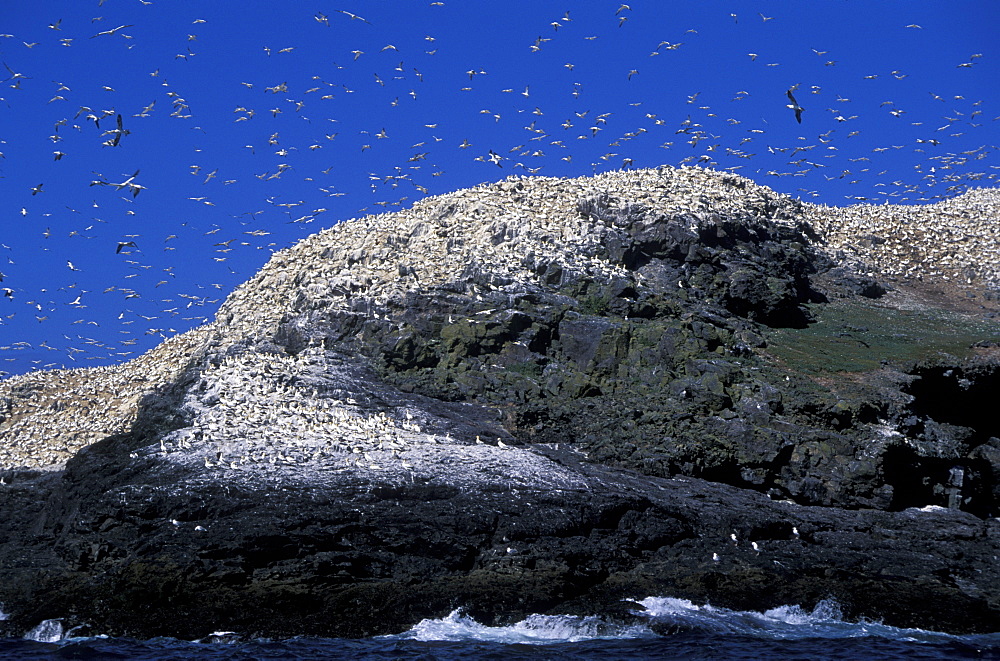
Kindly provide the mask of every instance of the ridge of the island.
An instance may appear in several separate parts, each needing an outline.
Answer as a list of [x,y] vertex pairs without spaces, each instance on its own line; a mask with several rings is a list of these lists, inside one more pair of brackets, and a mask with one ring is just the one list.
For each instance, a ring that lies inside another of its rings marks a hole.
[[219,629],[275,638],[302,634],[351,637],[397,632],[461,606],[482,623],[513,622],[531,613],[568,613],[629,620],[639,598],[660,595],[744,610],[836,599],[846,616],[952,632],[995,632],[1000,614],[1000,425],[992,411],[999,384],[1000,190],[976,189],[935,205],[826,207],[801,202],[736,175],[698,168],[662,168],[571,179],[520,177],[422,200],[408,210],[342,222],[278,253],[224,302],[214,321],[168,340],[132,362],[110,367],[28,373],[0,381],[0,605],[0,635],[21,634],[48,618],[109,635],[199,637]]

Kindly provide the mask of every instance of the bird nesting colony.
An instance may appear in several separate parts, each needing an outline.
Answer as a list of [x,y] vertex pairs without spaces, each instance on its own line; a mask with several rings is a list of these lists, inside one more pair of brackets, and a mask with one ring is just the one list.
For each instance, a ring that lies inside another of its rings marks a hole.
[[471,264],[483,265],[500,282],[529,283],[535,276],[524,263],[553,262],[587,275],[613,275],[619,268],[593,256],[605,235],[608,223],[582,211],[581,202],[602,197],[611,209],[640,204],[652,215],[709,214],[750,217],[782,209],[784,218],[796,220],[800,204],[744,177],[693,167],[608,172],[592,177],[570,179],[519,177],[422,200],[408,210],[343,223],[305,239],[292,248],[276,254],[255,277],[237,289],[223,305],[216,319],[229,341],[270,330],[293,305],[296,309],[349,307],[351,301],[365,296],[378,307],[402,298],[405,292],[460,280]]
[[855,205],[843,208],[809,205],[808,221],[826,241],[826,249],[835,254],[840,251],[859,260],[869,268],[874,276],[922,280],[934,280],[995,289],[1000,288],[1000,212],[1000,188],[982,188],[971,190],[957,197],[934,204],[919,206],[895,205]]
[[177,377],[204,342],[206,326],[168,339],[137,359],[120,365],[36,372],[15,376],[0,383],[0,468],[59,468],[80,449],[107,436],[128,431],[134,422],[141,398]]
[[[617,171],[578,179],[519,177],[426,199],[407,210],[344,222],[277,253],[257,274],[228,297],[212,323],[168,341],[138,359],[116,367],[26,374],[0,383],[0,466],[57,467],[82,446],[131,426],[140,397],[173,379],[209,343],[222,348],[251,336],[269,337],[287,312],[312,309],[356,309],[360,300],[371,314],[387,314],[409,292],[460,280],[472,263],[480,265],[501,283],[532,284],[539,276],[524,264],[548,261],[588,275],[613,275],[618,267],[595,257],[609,223],[583,211],[588,200],[599,199],[613,209],[637,204],[654,216],[721,214],[732,217],[775,216],[783,222],[808,221],[823,239],[822,247],[835,256],[841,251],[883,276],[974,280],[996,287],[1000,234],[995,221],[1000,214],[1000,193],[995,189],[978,189],[951,200],[923,207],[859,205],[840,209],[801,203],[740,176],[698,168]],[[249,394],[253,381],[236,362],[215,383],[233,390],[224,400],[237,408],[199,413],[201,423],[177,443],[211,438],[224,444],[252,438],[251,429],[266,428],[272,416],[290,416],[288,448],[255,451],[249,439],[238,451],[216,450],[206,461],[234,463],[236,456],[272,462],[305,457],[306,447],[295,449],[299,431],[314,438],[316,419],[324,422],[321,446],[310,443],[310,453],[322,448],[371,456],[370,465],[383,460],[372,451],[399,451],[394,444],[380,450],[361,441],[365,423],[341,409],[299,411],[281,402],[267,412],[239,406],[241,388]],[[265,390],[284,403],[298,397],[271,390],[264,380],[254,406],[266,399]]]
[[[228,357],[216,364],[209,364],[184,405],[193,420],[189,426],[168,434],[161,445],[161,452],[184,462],[196,457],[207,467],[236,469],[252,464],[299,464],[322,457],[331,457],[342,466],[359,464],[377,470],[397,459],[422,430],[419,423],[402,415],[402,421],[395,421],[382,412],[368,416],[352,398],[339,399],[334,396],[321,396],[309,381],[320,378],[324,387],[333,386],[333,392],[346,392],[350,384],[335,382],[336,366],[327,365],[325,351],[309,348],[295,356],[273,353],[249,352]],[[192,453],[177,452],[200,446],[201,452]]]
[[270,473],[280,473],[283,479],[295,474],[310,480],[360,472],[366,476],[395,482],[444,476],[444,480],[459,487],[482,480],[525,486],[585,487],[578,477],[538,456],[507,445],[497,438],[468,443],[447,433],[448,421],[410,407],[403,401],[389,404],[389,411],[371,409],[363,380],[318,348],[307,348],[295,356],[253,351],[230,356],[205,368],[200,383],[190,389],[183,405],[191,423],[164,436],[159,445],[145,449],[169,461],[196,468],[204,468],[211,477],[224,475],[228,485],[244,481],[255,484]]

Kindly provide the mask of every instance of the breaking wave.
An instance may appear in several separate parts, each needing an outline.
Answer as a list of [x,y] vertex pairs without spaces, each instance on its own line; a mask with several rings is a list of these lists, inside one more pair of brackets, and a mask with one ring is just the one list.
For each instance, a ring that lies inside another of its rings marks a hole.
[[651,597],[630,602],[636,605],[632,612],[640,618],[639,623],[619,624],[594,616],[584,617],[561,615],[532,615],[517,623],[505,626],[488,626],[478,622],[458,609],[443,618],[423,620],[405,633],[381,638],[422,641],[476,641],[509,644],[546,644],[616,639],[629,640],[688,634],[717,637],[731,636],[781,641],[822,639],[877,638],[906,643],[945,643],[965,641],[1000,652],[1000,633],[975,636],[964,636],[926,630],[894,627],[871,621],[851,622],[844,620],[839,604],[833,599],[823,600],[810,610],[797,605],[786,605],[764,611],[742,611],[697,604],[687,600],[667,597]]
[[[875,637],[908,642],[934,642],[962,638],[956,635],[919,629],[898,628],[871,621],[848,622],[844,620],[839,604],[833,599],[821,600],[811,611],[796,605],[786,605],[764,611],[738,611],[706,605],[699,606],[687,600],[665,597],[652,597],[634,602],[646,609],[640,613],[648,618],[651,629],[660,634],[695,632],[761,637],[784,640],[806,638],[825,638],[829,639]],[[1000,634],[996,635],[995,643],[1000,643]]]
[[623,623],[595,616],[533,615],[507,626],[488,626],[458,609],[441,618],[425,619],[401,634],[357,640],[313,638],[297,638],[281,641],[247,639],[234,632],[218,632],[197,641],[160,638],[145,641],[101,636],[77,637],[75,629],[65,630],[60,620],[45,620],[22,639],[0,639],[0,659],[30,659],[58,657],[91,658],[245,660],[283,658],[415,658],[448,661],[485,658],[524,659],[598,659],[608,661],[639,658],[654,659],[801,659],[828,660],[848,658],[913,659],[1000,658],[1000,634],[956,635],[919,629],[897,628],[870,621],[846,622],[836,601],[823,600],[810,610],[794,604],[763,611],[736,611],[669,597],[653,597],[626,602],[634,617]]
[[510,626],[489,626],[481,624],[463,613],[461,609],[456,609],[444,618],[423,620],[408,631],[399,635],[381,637],[387,639],[396,638],[427,642],[434,641],[460,641],[471,640],[509,644],[544,644],[578,642],[587,640],[628,639],[656,636],[646,625],[617,625],[593,616],[584,617],[561,615],[533,615]]

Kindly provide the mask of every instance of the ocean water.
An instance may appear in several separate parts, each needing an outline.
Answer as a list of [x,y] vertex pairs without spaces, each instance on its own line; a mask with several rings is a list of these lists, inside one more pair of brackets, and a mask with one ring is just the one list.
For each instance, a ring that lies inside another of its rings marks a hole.
[[762,612],[730,610],[697,605],[682,599],[656,597],[634,602],[645,622],[631,625],[613,624],[595,617],[535,615],[510,626],[486,627],[457,610],[442,619],[424,620],[403,634],[355,640],[303,637],[280,641],[243,639],[235,632],[218,632],[200,641],[160,638],[143,641],[99,636],[76,637],[56,620],[44,621],[23,639],[0,639],[0,659],[182,659],[229,660],[302,659],[410,659],[423,661],[468,659],[527,660],[597,659],[610,661],[621,659],[800,659],[804,660],[917,659],[1000,659],[1000,633],[981,635],[954,635],[917,629],[900,629],[873,622],[846,622],[835,602],[825,600],[809,612],[797,606],[786,606]]

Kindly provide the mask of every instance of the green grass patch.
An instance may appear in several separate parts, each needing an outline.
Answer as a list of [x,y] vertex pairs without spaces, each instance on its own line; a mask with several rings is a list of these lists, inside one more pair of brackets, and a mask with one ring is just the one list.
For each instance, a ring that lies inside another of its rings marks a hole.
[[766,332],[768,351],[796,371],[808,373],[837,372],[857,372],[878,369],[883,360],[895,363],[925,360],[944,355],[965,358],[972,352],[971,345],[982,340],[1000,341],[1000,323],[939,309],[904,310],[882,307],[872,302],[852,300],[808,306],[816,321],[803,329],[771,329]]

